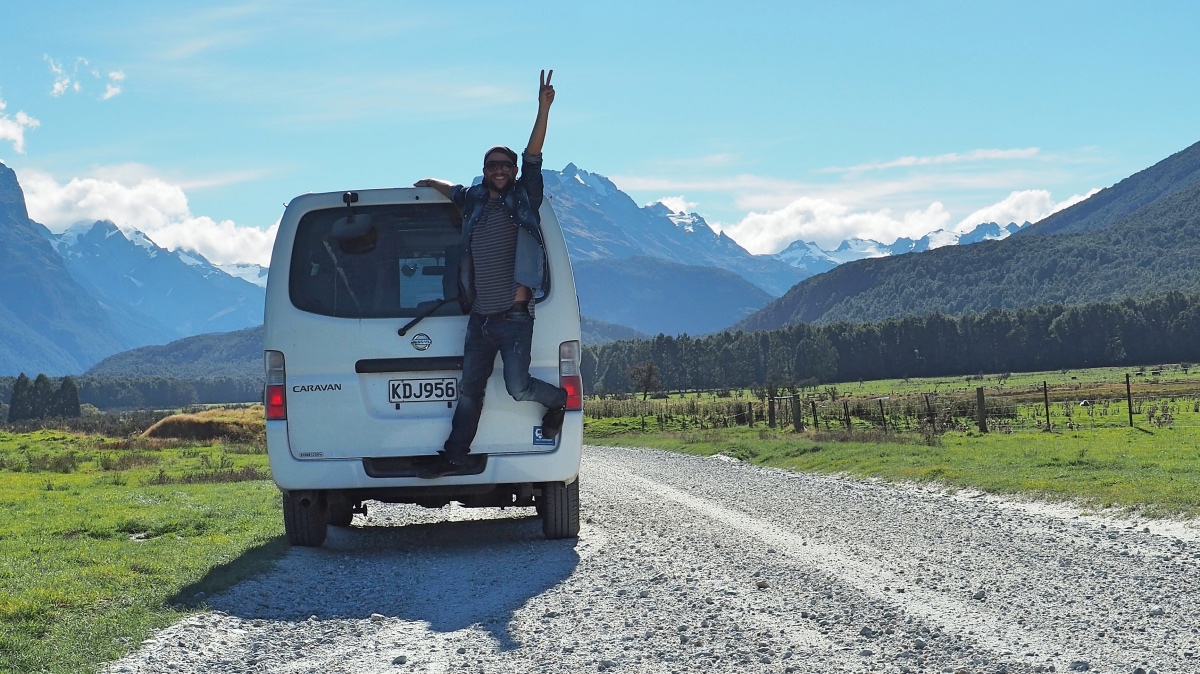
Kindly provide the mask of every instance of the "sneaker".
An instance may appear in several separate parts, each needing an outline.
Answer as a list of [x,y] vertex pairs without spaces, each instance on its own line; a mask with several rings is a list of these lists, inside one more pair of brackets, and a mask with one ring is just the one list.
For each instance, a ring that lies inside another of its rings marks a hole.
[[546,439],[554,439],[559,435],[565,418],[565,408],[557,408],[555,409],[548,409],[542,419],[542,437]]

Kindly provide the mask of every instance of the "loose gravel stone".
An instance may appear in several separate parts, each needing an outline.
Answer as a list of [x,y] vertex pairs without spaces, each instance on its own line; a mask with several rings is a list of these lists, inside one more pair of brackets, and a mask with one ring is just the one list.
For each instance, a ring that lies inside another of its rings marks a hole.
[[1145,674],[1194,671],[1200,647],[1200,562],[1195,529],[1168,520],[1147,528],[1059,506],[948,491],[935,486],[903,486],[766,469],[758,466],[642,450],[587,447],[580,481],[584,525],[577,540],[546,541],[532,509],[433,509],[370,503],[371,515],[348,528],[332,528],[322,549],[293,548],[273,569],[205,600],[211,609],[152,635],[130,655],[106,667],[107,672],[245,673],[383,672],[631,672],[797,673],[1010,674],[1081,671]]

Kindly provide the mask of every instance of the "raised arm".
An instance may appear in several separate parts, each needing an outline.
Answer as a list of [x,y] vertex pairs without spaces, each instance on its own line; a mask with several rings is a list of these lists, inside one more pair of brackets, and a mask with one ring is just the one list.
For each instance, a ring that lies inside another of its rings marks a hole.
[[554,100],[555,92],[551,82],[553,70],[548,71],[542,70],[540,76],[540,85],[537,116],[526,150],[529,154],[541,155],[546,134],[549,110]]

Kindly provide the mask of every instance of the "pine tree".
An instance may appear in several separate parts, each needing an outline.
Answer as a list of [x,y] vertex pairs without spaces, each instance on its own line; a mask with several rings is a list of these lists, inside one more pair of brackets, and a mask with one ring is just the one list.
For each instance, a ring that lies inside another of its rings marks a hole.
[[53,414],[51,407],[54,395],[54,388],[50,380],[45,374],[41,372],[34,381],[31,389],[30,402],[30,414],[28,418],[43,419]]
[[31,383],[28,377],[24,373],[20,373],[19,377],[14,382],[9,404],[8,420],[10,423],[27,419],[31,417],[30,395],[31,395]]
[[77,418],[81,416],[81,412],[78,388],[73,379],[69,377],[64,377],[54,395],[51,415],[66,418]]

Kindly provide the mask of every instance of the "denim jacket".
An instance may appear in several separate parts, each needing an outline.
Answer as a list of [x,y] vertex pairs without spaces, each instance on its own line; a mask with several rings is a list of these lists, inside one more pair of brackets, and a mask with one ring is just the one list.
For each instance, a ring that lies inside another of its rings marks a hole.
[[[544,187],[541,171],[542,157],[525,152],[522,156],[521,176],[503,198],[503,205],[519,226],[514,267],[514,281],[531,289],[535,297],[545,292],[548,286],[546,253],[540,225],[539,209],[544,198]],[[463,214],[464,219],[460,252],[459,275],[459,302],[465,312],[469,312],[475,298],[473,263],[470,250],[472,231],[481,218],[489,197],[489,191],[482,183],[468,187],[456,184],[451,191],[451,199]]]

